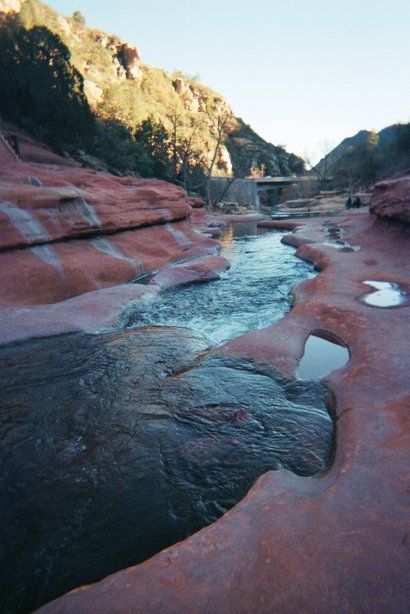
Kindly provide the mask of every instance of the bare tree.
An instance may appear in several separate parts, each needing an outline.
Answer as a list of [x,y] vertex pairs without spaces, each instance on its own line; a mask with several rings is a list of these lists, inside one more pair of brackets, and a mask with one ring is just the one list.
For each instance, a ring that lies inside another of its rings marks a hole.
[[312,163],[308,156],[305,156],[304,159],[308,169],[312,172],[323,185],[323,188],[327,186],[331,178],[331,173],[337,163],[338,160],[331,156],[331,151],[333,148],[332,144],[327,141],[321,144],[322,156],[320,160],[316,165]]
[[181,184],[186,190],[186,179],[187,175],[192,168],[196,166],[204,166],[204,158],[200,151],[195,147],[194,140],[198,129],[198,125],[193,126],[188,136],[181,136],[181,130],[184,126],[181,116],[175,107],[173,114],[168,116],[171,123],[171,133],[169,145],[173,180],[177,184]]
[[230,116],[231,116],[229,112],[222,113],[215,116],[210,112],[209,108],[205,109],[205,111],[208,116],[209,120],[210,132],[215,141],[215,144],[212,157],[207,169],[205,188],[206,188],[206,198],[207,208],[211,209],[211,193],[210,186],[213,173],[221,145],[224,139],[224,129]]

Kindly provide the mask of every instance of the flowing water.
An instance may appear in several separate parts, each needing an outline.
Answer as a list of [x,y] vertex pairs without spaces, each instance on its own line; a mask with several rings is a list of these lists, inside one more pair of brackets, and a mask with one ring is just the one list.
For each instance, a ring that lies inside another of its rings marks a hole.
[[[144,560],[211,523],[240,501],[259,476],[269,470],[283,468],[306,477],[325,470],[331,460],[334,432],[328,408],[328,390],[322,382],[284,378],[270,368],[244,359],[207,353],[207,347],[251,329],[267,325],[283,316],[290,307],[290,288],[312,274],[312,267],[294,257],[294,249],[280,244],[282,233],[234,237],[231,228],[224,238],[224,255],[230,258],[232,267],[220,281],[177,289],[159,296],[148,315],[135,312],[131,329],[93,335],[77,333],[30,340],[0,348],[0,428],[2,432],[0,491],[3,503],[0,507],[0,612],[28,612],[75,587],[102,579],[111,573]],[[179,324],[178,328],[151,324]]]
[[255,224],[238,224],[233,227],[229,227],[222,239],[223,249],[222,254],[231,262],[231,267],[223,273],[221,279],[213,282],[182,287],[165,292],[155,298],[148,311],[145,306],[135,310],[128,323],[132,327],[148,325],[184,326],[201,332],[208,340],[210,345],[216,345],[250,331],[264,327],[282,318],[289,309],[291,301],[290,291],[295,284],[314,275],[312,265],[294,257],[295,249],[280,242],[285,232],[268,233],[261,231],[259,235]]

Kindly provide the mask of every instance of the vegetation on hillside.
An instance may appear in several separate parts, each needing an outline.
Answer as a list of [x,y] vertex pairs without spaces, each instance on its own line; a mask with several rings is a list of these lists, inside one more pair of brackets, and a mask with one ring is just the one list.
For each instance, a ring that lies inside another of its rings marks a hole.
[[[99,165],[122,172],[135,172],[145,176],[155,176],[180,183],[190,189],[196,189],[212,167],[212,174],[246,176],[255,167],[267,174],[286,174],[303,172],[303,161],[282,149],[266,142],[235,116],[221,96],[199,82],[197,76],[187,75],[177,71],[170,75],[165,71],[141,63],[137,50],[113,35],[87,28],[81,13],[75,12],[72,17],[63,17],[38,0],[26,0],[18,15],[1,23],[1,35],[5,45],[15,36],[32,41],[40,32],[54,49],[54,58],[60,53],[65,69],[63,78],[55,72],[54,77],[61,79],[67,92],[71,86],[77,97],[67,94],[70,104],[57,98],[51,75],[38,80],[38,85],[29,87],[31,98],[30,107],[39,109],[34,115],[22,106],[13,110],[9,103],[5,83],[10,82],[10,91],[25,80],[26,85],[37,79],[31,68],[37,62],[34,44],[32,58],[21,52],[21,45],[15,43],[8,70],[3,61],[3,76],[0,87],[0,110],[5,116],[20,123],[59,151],[66,150],[75,155],[79,151],[98,158]],[[218,145],[213,126],[225,117],[223,137]],[[58,99],[61,103],[61,111],[56,114],[55,121],[47,117]],[[20,65],[19,75],[14,75],[14,64]],[[42,109],[38,102],[42,97],[46,102]],[[74,82],[70,85],[64,80],[69,77]],[[79,103],[76,110],[74,99]]]
[[337,185],[348,186],[355,184],[367,186],[377,181],[404,169],[410,167],[410,123],[391,125],[378,133],[374,131],[361,131],[353,137],[347,138],[321,160],[314,170],[319,177],[324,183]]
[[59,37],[43,27],[34,27],[29,30],[10,24],[9,28],[0,29],[0,81],[2,85],[0,95],[1,112],[5,118],[16,121],[57,150],[77,150],[95,137],[95,121],[88,104],[83,87],[83,77],[70,61],[70,53]]

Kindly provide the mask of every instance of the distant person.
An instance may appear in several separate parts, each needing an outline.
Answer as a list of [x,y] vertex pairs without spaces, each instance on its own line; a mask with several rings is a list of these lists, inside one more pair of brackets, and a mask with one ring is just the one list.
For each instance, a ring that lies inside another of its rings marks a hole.
[[10,136],[10,140],[13,148],[17,156],[20,157],[20,144],[18,136],[14,134],[13,134],[11,135]]
[[353,208],[360,208],[361,206],[361,200],[359,196],[357,196],[353,202],[352,205]]
[[352,199],[350,194],[349,196],[345,203],[345,209],[351,209],[352,207]]

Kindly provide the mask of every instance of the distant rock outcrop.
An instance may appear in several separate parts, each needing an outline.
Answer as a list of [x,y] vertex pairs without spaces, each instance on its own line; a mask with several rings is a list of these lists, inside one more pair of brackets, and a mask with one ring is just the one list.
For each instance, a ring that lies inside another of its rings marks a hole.
[[13,13],[17,13],[21,10],[22,0],[0,0],[0,17],[2,13],[7,14]]

